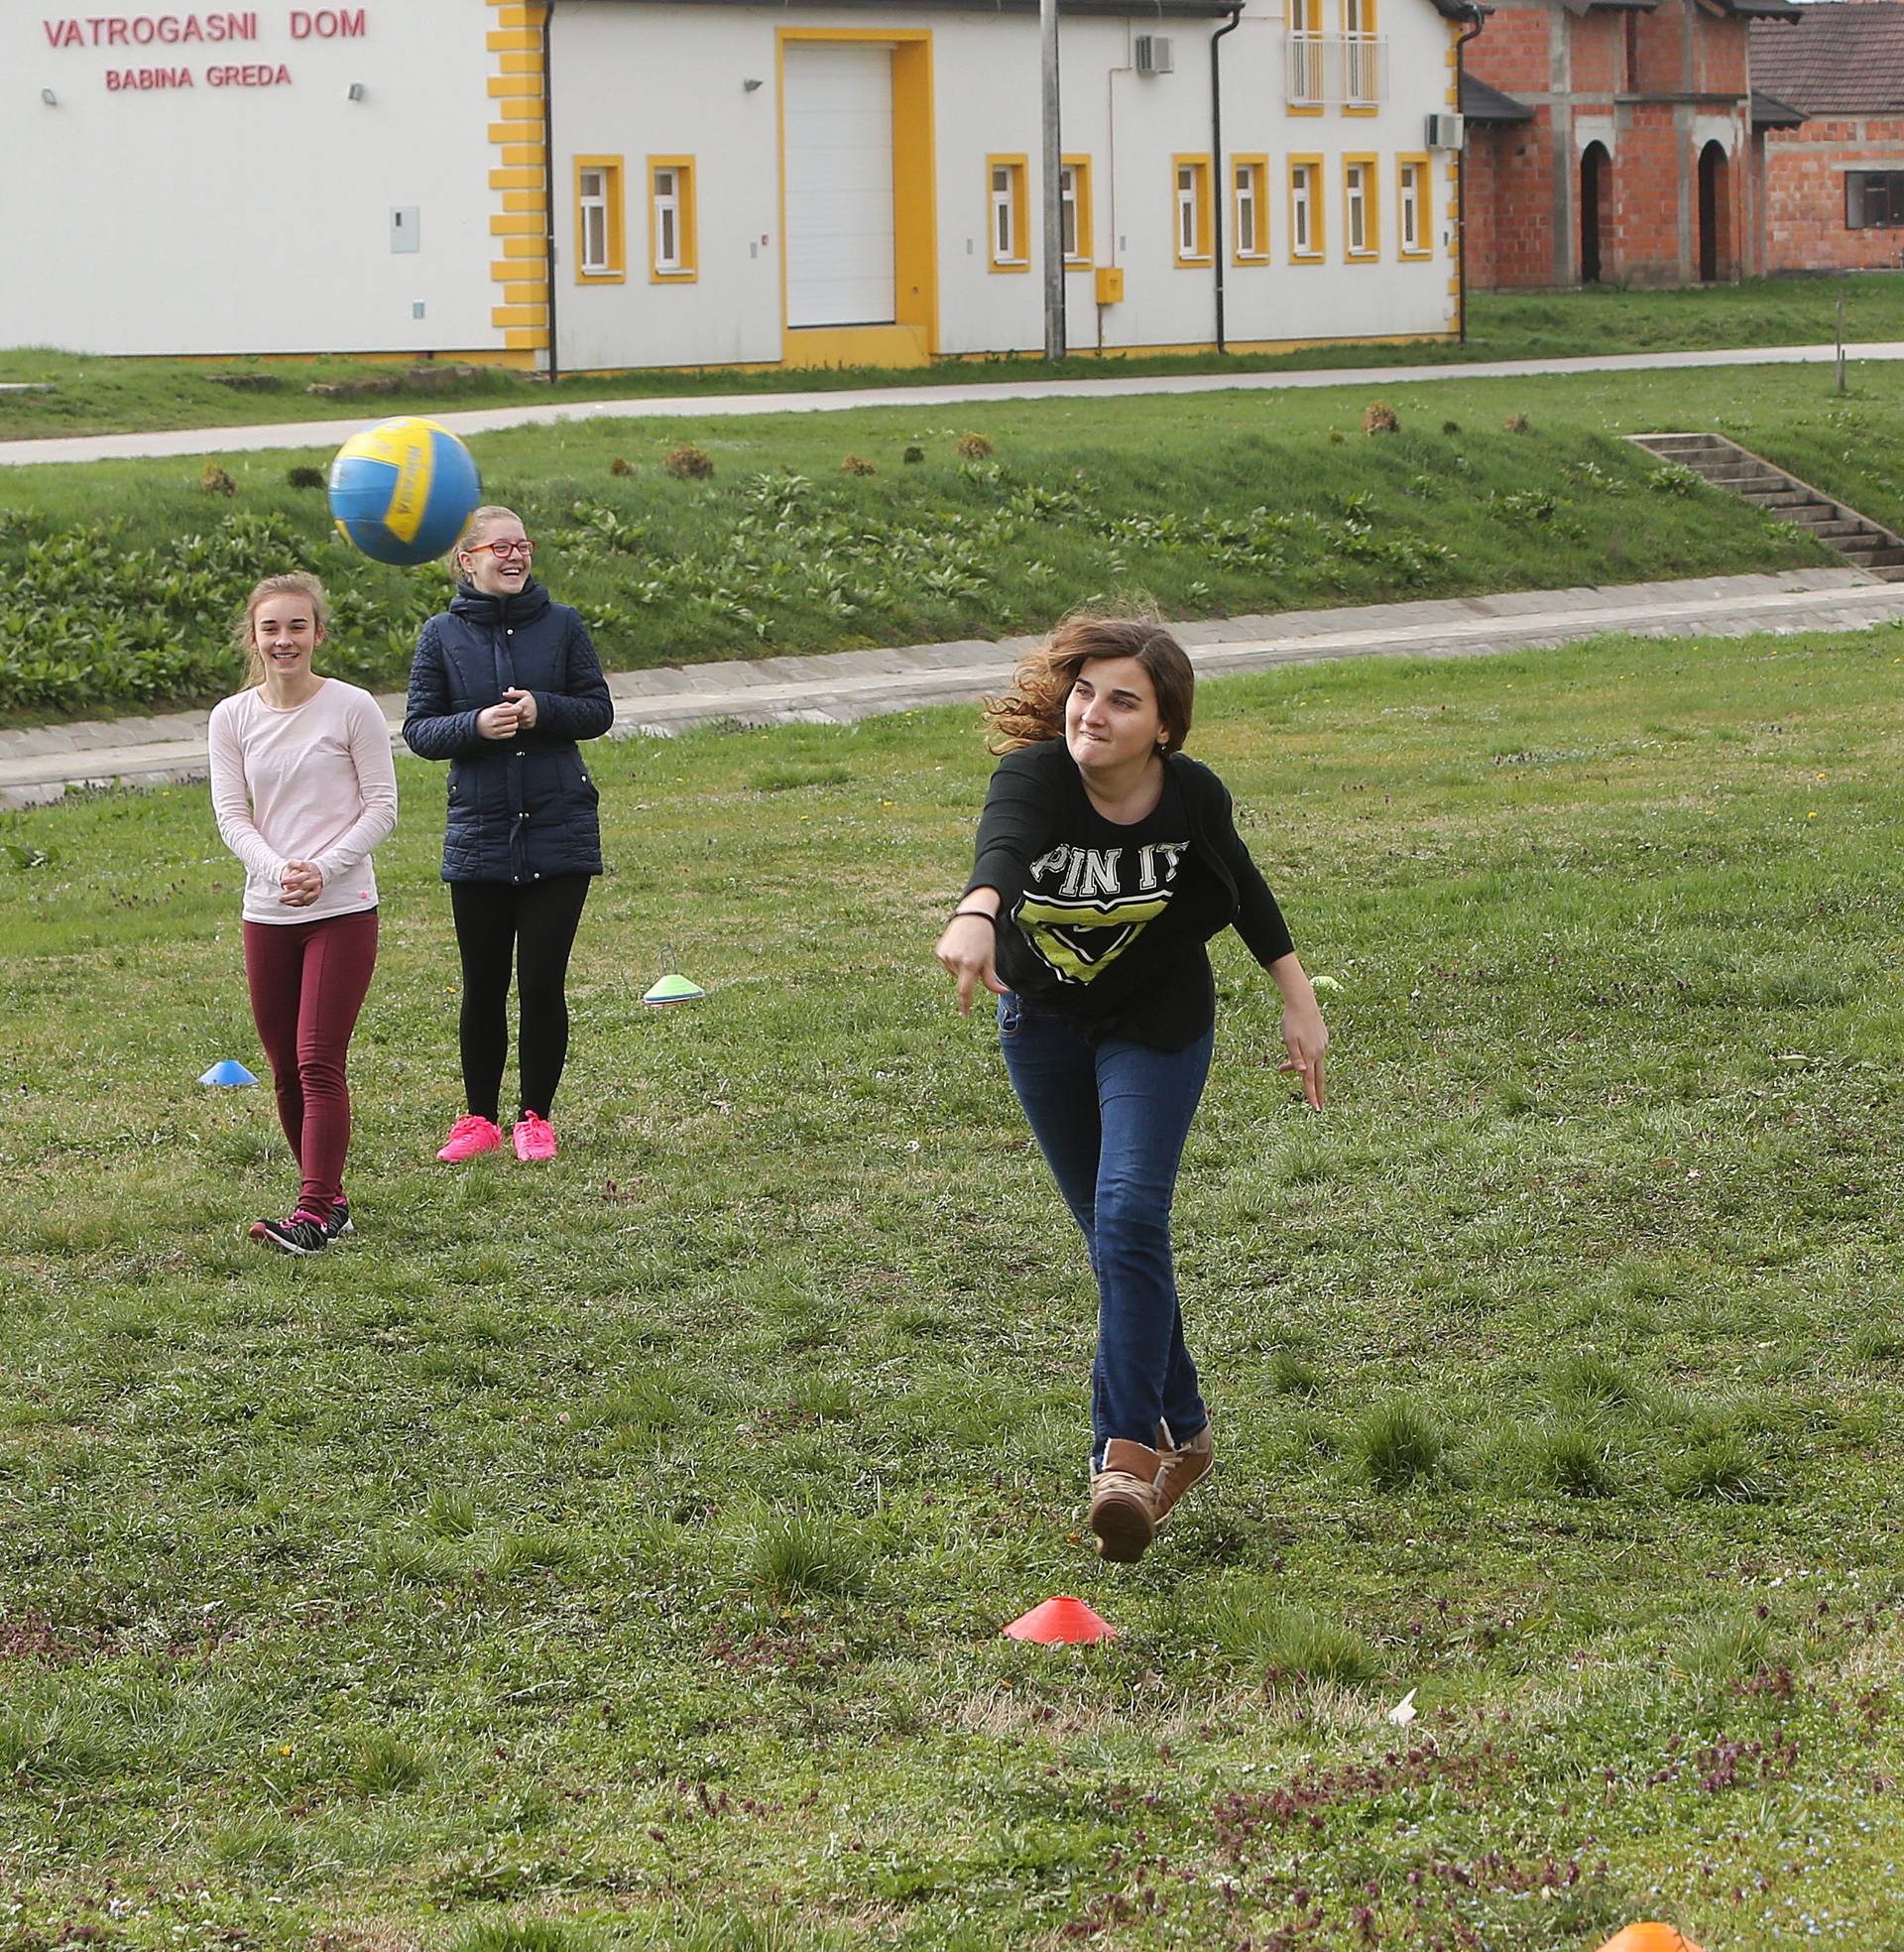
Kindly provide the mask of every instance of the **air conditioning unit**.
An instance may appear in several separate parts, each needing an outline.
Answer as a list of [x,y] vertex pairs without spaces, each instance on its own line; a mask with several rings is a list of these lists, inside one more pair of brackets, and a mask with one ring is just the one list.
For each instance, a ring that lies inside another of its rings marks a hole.
[[1137,35],[1134,42],[1134,64],[1138,74],[1160,74],[1173,72],[1172,41],[1167,37],[1152,35]]
[[1460,151],[1464,140],[1464,117],[1458,113],[1429,114],[1426,119],[1426,146],[1431,149]]

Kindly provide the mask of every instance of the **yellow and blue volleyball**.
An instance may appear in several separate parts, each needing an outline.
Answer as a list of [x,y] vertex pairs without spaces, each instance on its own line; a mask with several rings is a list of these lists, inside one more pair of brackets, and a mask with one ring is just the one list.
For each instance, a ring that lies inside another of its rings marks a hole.
[[335,454],[328,474],[328,503],[337,528],[358,549],[378,561],[411,566],[443,554],[459,537],[470,513],[481,503],[480,479],[473,459],[461,441],[442,426],[422,418],[399,417],[379,422],[352,435]]

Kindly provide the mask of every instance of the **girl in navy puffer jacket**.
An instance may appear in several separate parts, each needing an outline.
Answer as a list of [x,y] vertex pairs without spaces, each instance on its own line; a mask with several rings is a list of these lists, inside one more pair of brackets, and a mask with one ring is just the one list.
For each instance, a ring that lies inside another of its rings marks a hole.
[[523,1160],[551,1159],[557,1148],[548,1117],[568,1046],[565,971],[591,878],[603,871],[595,788],[576,741],[602,736],[613,722],[613,703],[586,628],[573,608],[554,602],[530,573],[533,546],[513,511],[489,506],[475,511],[453,554],[460,580],[449,610],[423,625],[411,673],[405,739],[418,757],[450,761],[442,878],[448,885],[464,979],[459,1041],[468,1112],[457,1120],[437,1158],[450,1162],[501,1147],[500,1088],[508,1045],[507,1000],[513,960],[517,967],[520,1009],[521,1099],[512,1137]]

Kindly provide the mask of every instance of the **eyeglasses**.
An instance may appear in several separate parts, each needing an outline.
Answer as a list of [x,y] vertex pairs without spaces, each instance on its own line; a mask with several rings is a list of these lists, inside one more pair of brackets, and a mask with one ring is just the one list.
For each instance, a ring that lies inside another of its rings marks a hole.
[[470,553],[490,552],[500,558],[507,558],[513,554],[520,554],[526,558],[534,554],[535,546],[532,541],[525,539],[520,541],[506,540],[469,546],[463,552]]

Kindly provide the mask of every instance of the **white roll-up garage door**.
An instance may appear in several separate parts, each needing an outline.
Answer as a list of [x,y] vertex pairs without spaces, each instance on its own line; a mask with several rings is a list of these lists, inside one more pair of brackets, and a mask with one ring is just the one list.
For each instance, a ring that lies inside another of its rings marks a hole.
[[787,324],[794,327],[892,323],[895,317],[892,49],[875,44],[787,42],[783,51]]

